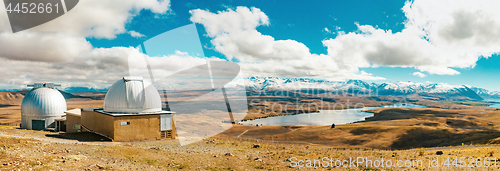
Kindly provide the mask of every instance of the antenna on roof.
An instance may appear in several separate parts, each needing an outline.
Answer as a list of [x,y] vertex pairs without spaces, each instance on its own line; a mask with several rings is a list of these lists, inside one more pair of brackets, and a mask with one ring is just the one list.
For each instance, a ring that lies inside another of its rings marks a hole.
[[27,85],[28,87],[32,87],[36,89],[36,88],[40,88],[44,87],[49,88],[55,88],[57,86],[61,86],[61,84],[49,83],[35,83],[32,85]]

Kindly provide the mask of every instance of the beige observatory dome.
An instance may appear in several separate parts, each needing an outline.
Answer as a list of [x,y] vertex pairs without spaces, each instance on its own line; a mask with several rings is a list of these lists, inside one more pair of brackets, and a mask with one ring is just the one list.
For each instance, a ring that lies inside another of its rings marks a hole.
[[117,113],[141,113],[162,112],[162,105],[160,96],[156,88],[150,83],[146,81],[141,77],[125,77],[118,81],[111,86],[107,93],[105,97],[104,104],[104,112]]

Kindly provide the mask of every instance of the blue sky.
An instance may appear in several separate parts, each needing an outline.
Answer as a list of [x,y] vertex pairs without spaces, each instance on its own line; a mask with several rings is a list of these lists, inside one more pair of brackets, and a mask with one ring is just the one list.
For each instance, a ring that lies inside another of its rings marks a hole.
[[[207,10],[213,13],[230,9],[234,9],[239,6],[252,7],[258,8],[268,16],[270,24],[266,26],[259,26],[255,29],[263,34],[271,36],[278,40],[285,40],[290,39],[302,43],[307,46],[312,54],[327,54],[327,49],[321,41],[329,39],[335,39],[338,35],[337,31],[342,31],[346,33],[359,31],[357,25],[370,25],[381,30],[392,30],[393,33],[400,32],[404,29],[406,17],[401,8],[405,5],[405,1],[374,1],[370,0],[358,1],[317,1],[313,3],[307,1],[189,1],[182,1],[172,0],[170,11],[166,14],[156,14],[148,10],[143,10],[129,22],[125,25],[127,30],[134,30],[146,36],[138,39],[127,34],[119,34],[115,39],[97,38],[86,38],[95,47],[111,48],[116,46],[135,47],[142,42],[159,34],[186,25],[191,24],[189,11],[195,9]],[[498,75],[500,70],[498,66],[500,59],[496,54],[487,59],[483,58],[478,60],[474,68],[451,68],[461,73],[457,75],[441,75],[425,73],[427,77],[421,78],[411,74],[420,70],[412,67],[407,68],[382,66],[378,67],[361,67],[358,69],[382,78],[387,80],[379,80],[374,82],[403,81],[445,83],[456,85],[463,84],[486,88],[490,90],[500,90]],[[208,37],[203,24],[196,24],[205,56],[213,56],[221,58],[226,58],[224,54],[216,51],[211,43],[212,37]]]
[[[129,23],[127,25],[127,29],[138,31],[147,37],[137,39],[127,34],[118,35],[116,39],[105,39],[87,38],[96,47],[133,46],[158,34],[192,23],[189,19],[192,15],[188,12],[193,9],[207,9],[213,12],[222,11],[239,6],[255,7],[259,8],[269,16],[271,24],[270,26],[261,26],[256,29],[266,35],[271,35],[277,39],[293,39],[308,45],[312,53],[326,53],[326,49],[321,42],[323,40],[327,38],[335,38],[337,35],[324,31],[324,27],[333,30],[340,26],[342,31],[349,32],[357,30],[355,23],[363,24],[376,25],[383,29],[390,29],[396,31],[400,31],[404,27],[403,23],[405,18],[400,8],[403,6],[405,1],[393,1],[386,4],[381,4],[368,0],[355,2],[347,1],[318,1],[315,3],[311,3],[304,1],[298,1],[294,3],[290,3],[290,1],[238,1],[234,2],[228,1],[171,1],[171,13],[164,15],[156,15],[145,9]],[[211,47],[210,38],[204,37],[204,27],[198,24],[198,30],[200,30],[200,37],[204,46]],[[204,48],[208,56],[217,56],[223,58],[225,57],[221,54],[208,48]]]

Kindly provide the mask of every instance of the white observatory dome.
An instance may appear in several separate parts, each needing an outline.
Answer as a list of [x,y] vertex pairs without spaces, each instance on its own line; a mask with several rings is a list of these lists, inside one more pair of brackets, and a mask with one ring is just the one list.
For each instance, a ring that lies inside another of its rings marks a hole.
[[64,115],[67,108],[66,102],[64,97],[59,91],[54,88],[55,85],[52,83],[37,83],[31,86],[35,87],[27,93],[24,98],[22,102],[21,110],[22,118],[22,127],[26,129],[30,129],[41,130],[45,129],[49,127],[54,127],[54,119],[58,118]]
[[162,110],[161,98],[156,88],[150,83],[146,81],[141,77],[125,77],[118,81],[111,86],[107,93],[105,97],[104,104],[104,112],[117,113],[144,113],[161,112]]

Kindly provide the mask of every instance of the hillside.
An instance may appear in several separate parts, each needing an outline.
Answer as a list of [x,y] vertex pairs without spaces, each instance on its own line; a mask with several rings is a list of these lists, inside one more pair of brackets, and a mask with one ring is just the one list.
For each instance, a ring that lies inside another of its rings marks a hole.
[[28,92],[26,91],[21,91],[17,92],[0,92],[0,103],[3,104],[13,104],[21,102],[24,97],[24,95]]
[[[0,103],[5,102],[18,102],[19,100],[23,101],[22,100],[28,91],[29,90],[21,90],[23,91],[9,92],[0,92]],[[86,97],[70,93],[61,90],[57,90],[64,96],[65,99],[80,98],[89,98],[91,97]]]

